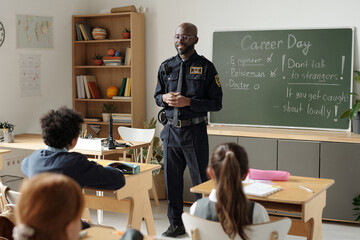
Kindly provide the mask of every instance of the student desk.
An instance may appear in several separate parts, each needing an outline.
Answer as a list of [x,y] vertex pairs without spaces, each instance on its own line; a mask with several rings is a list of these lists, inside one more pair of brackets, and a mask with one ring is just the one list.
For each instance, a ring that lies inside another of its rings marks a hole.
[[[272,181],[275,185],[279,185],[283,188],[282,190],[266,197],[258,197],[247,195],[248,198],[257,202],[264,206],[269,212],[269,214],[282,215],[291,215],[290,216],[300,217],[300,219],[294,218],[292,220],[292,225],[289,232],[290,235],[306,236],[308,240],[322,240],[322,213],[326,203],[326,192],[328,188],[334,184],[334,180],[330,179],[314,178],[294,176],[291,176],[289,181]],[[190,189],[191,192],[196,193],[200,193],[206,196],[210,194],[211,189],[215,188],[215,181],[210,180]],[[314,191],[314,193],[309,192],[299,187],[299,184]],[[280,217],[271,216],[272,221]]]
[[[19,134],[14,137],[15,143],[10,143],[0,142],[0,149],[3,148],[25,149],[30,150],[37,150],[42,149],[46,147],[40,134]],[[131,141],[132,145],[128,147],[118,147],[112,150],[105,150],[97,151],[77,149],[73,149],[70,151],[75,151],[87,155],[93,155],[100,159],[100,156],[104,156],[114,154],[119,154],[133,149],[137,149],[149,146],[151,143],[137,142]],[[118,143],[126,143],[128,142],[119,140]]]
[[[140,165],[141,173],[136,175],[126,176],[126,186],[120,190],[114,192],[116,199],[108,200],[108,197],[96,196],[86,196],[87,202],[90,208],[101,209],[105,210],[112,209],[115,211],[125,212],[129,213],[128,226],[129,227],[140,229],[142,219],[144,217],[149,234],[155,235],[155,228],[149,198],[148,191],[152,186],[152,170],[160,169],[160,165],[150,164]],[[21,134],[15,136],[15,143],[8,143],[0,142],[0,148],[35,150],[44,149],[46,147],[40,134]],[[94,155],[98,159],[102,156],[113,154],[119,154],[134,149],[145,147],[150,145],[150,143],[138,142],[132,141],[132,145],[128,147],[119,147],[113,150],[94,151],[86,150],[71,150],[87,155]],[[103,164],[110,163],[103,160],[99,160],[98,163]],[[126,198],[130,198],[131,200],[122,201],[120,200]],[[101,204],[102,201],[112,204]],[[102,191],[98,191],[100,196]],[[103,217],[99,217],[100,222]],[[118,141],[122,143],[127,141]]]
[[2,154],[5,154],[10,152],[12,151],[8,150],[0,149],[0,171],[2,168]]
[[[90,240],[97,240],[101,239],[112,240],[119,240],[121,237],[121,235],[117,235],[117,231],[115,229],[106,227],[98,226],[94,227],[92,227],[85,230],[83,230],[87,232],[87,236],[79,239]],[[148,236],[144,236],[144,240],[151,240],[152,238]]]
[[[100,190],[106,193],[105,196],[98,196],[84,192],[85,202],[85,208],[98,209],[114,212],[127,213],[128,215],[128,219],[127,228],[134,228],[140,230],[142,219],[145,220],[148,235],[156,235],[155,226],[148,192],[152,187],[152,171],[160,168],[160,165],[152,164],[138,164],[140,167],[140,173],[135,175],[125,175],[126,179],[126,183],[124,187],[116,191]],[[98,164],[105,166],[112,162],[116,162],[117,161],[103,160],[98,160]],[[89,211],[84,211],[83,217],[90,219]]]

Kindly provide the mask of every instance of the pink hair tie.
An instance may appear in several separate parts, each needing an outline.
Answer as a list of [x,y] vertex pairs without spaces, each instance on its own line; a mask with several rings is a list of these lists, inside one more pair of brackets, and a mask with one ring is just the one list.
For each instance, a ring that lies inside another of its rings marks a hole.
[[286,171],[268,170],[262,170],[249,168],[249,173],[248,175],[249,179],[258,180],[265,180],[284,181],[288,181],[289,177],[290,177],[290,173]]

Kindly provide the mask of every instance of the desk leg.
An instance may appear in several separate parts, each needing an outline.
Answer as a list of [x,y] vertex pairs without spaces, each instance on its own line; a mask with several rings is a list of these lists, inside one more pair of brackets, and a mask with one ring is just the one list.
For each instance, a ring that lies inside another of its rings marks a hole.
[[[97,210],[98,224],[100,224],[100,226],[103,222],[103,210]],[[96,191],[96,196],[100,196],[103,197],[104,193],[103,191]]]
[[148,234],[148,235],[153,236],[151,235],[156,235],[155,226],[152,211],[149,197],[148,190],[146,191],[140,191],[137,195],[132,197],[132,201],[130,213],[128,219],[128,227],[130,228],[134,228],[140,230],[141,228],[142,219],[144,218]]
[[308,240],[322,240],[322,217],[323,209],[326,205],[326,191],[324,191],[321,193],[316,197],[311,200],[307,203],[304,204],[304,213],[303,218],[305,222],[309,222],[312,226],[309,228],[310,232]]

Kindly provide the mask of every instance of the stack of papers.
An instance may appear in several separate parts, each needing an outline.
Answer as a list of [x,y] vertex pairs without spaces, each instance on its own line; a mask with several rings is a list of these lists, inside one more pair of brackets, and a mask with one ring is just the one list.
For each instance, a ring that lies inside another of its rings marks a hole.
[[262,197],[264,197],[279,191],[283,188],[282,187],[274,185],[267,184],[258,182],[257,182],[247,185],[244,186],[244,190],[245,194],[250,195]]

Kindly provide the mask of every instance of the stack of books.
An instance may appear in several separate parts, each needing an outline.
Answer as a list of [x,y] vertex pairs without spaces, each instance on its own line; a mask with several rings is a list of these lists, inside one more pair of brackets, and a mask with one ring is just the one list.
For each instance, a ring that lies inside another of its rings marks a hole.
[[125,113],[114,113],[112,114],[113,122],[116,123],[131,123],[131,114]]
[[121,59],[121,57],[117,56],[107,56],[103,57],[103,59],[104,65],[109,66],[115,66],[122,65],[123,63]]

